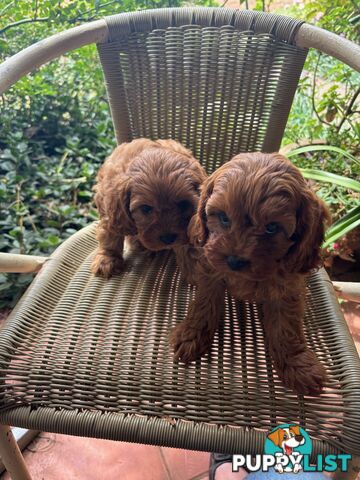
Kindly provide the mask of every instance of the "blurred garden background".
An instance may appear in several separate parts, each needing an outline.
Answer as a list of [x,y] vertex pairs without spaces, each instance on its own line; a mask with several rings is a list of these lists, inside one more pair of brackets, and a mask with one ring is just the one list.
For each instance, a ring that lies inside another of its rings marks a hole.
[[[115,144],[104,84],[95,46],[86,46],[45,66],[22,79],[0,98],[0,251],[6,252],[48,255],[66,238],[97,217],[92,201],[92,188],[98,168]],[[315,52],[310,52],[308,57],[283,140],[283,152],[300,167],[318,171],[303,173],[313,180],[316,191],[330,206],[335,220],[339,220],[328,234],[325,248],[328,267],[335,277],[344,274],[350,279],[359,281],[360,247],[360,163],[359,159],[360,145],[360,76],[341,63]],[[327,0],[309,1],[295,0],[253,1],[225,0],[222,4],[212,0],[196,0],[192,3],[180,0],[0,0],[0,62],[29,45],[55,33],[111,14],[134,10],[176,6],[205,5],[263,10],[299,18],[355,41],[359,41],[360,7],[356,0]],[[31,279],[31,275],[0,275],[0,309],[11,308]]]

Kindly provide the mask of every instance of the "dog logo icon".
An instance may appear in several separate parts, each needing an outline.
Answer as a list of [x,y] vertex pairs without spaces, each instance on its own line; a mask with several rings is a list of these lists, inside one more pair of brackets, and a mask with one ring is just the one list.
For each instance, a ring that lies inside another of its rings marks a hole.
[[278,474],[289,473],[299,474],[298,479],[304,476],[301,472],[334,472],[337,470],[344,472],[349,471],[349,463],[352,458],[351,454],[330,454],[326,455],[318,454],[316,458],[312,458],[312,441],[305,429],[298,425],[291,423],[289,424],[282,424],[271,430],[265,438],[264,451],[262,454],[250,455],[233,455],[232,464],[232,472],[238,472],[241,467],[245,467],[249,472],[271,472],[271,479]]
[[277,427],[270,432],[266,439],[264,448],[266,454],[272,454],[276,457],[275,470],[279,473],[289,472],[294,473],[298,473],[303,469],[302,462],[304,455],[310,455],[312,449],[311,440],[309,436],[303,428],[294,424],[284,424]]

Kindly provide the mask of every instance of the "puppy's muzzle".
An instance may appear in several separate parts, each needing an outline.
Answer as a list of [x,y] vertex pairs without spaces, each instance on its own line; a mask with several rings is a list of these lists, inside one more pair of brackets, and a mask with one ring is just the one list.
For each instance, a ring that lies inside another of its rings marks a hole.
[[231,270],[236,271],[238,271],[244,268],[249,265],[250,265],[250,261],[246,260],[246,259],[234,256],[228,256],[226,259],[226,261]]
[[162,235],[159,237],[161,242],[167,245],[173,244],[177,237],[177,234],[171,233],[167,233],[163,235]]

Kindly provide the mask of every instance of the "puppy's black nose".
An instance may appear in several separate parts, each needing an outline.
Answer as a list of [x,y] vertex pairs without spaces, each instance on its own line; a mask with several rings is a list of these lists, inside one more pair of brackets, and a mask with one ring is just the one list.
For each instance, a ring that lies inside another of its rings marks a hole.
[[301,435],[296,435],[295,438],[296,441],[300,443],[302,441],[304,437]]
[[166,234],[160,236],[160,238],[161,242],[167,245],[169,245],[173,243],[176,239],[177,238],[177,234],[170,233],[166,233]]
[[236,271],[240,270],[246,266],[250,264],[250,263],[248,260],[234,256],[228,256],[226,259],[228,265],[232,270]]

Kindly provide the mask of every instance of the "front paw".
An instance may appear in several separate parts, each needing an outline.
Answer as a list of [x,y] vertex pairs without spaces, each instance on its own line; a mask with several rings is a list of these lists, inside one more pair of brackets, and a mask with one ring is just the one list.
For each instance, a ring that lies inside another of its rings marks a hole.
[[101,277],[108,279],[114,275],[123,271],[125,263],[123,257],[119,256],[115,257],[107,255],[103,253],[97,253],[93,260],[91,269],[94,274]]
[[296,355],[290,359],[284,365],[282,369],[278,369],[278,373],[285,386],[295,391],[300,394],[316,396],[320,395],[322,391],[327,378],[325,369],[311,350],[308,349],[303,352]]
[[187,364],[199,358],[209,351],[212,343],[213,337],[207,329],[197,329],[182,323],[173,330],[170,337],[170,342],[174,349],[174,358]]

